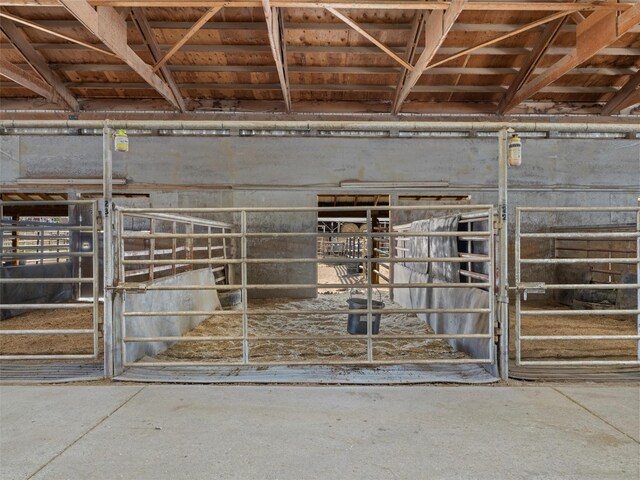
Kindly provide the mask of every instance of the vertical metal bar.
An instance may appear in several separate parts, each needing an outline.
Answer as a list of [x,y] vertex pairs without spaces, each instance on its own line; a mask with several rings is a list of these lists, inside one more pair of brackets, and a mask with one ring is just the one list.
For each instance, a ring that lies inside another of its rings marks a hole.
[[[515,230],[516,234],[515,239],[515,283],[517,289],[520,286],[521,278],[521,218],[522,212],[518,207],[516,210],[516,223]],[[515,328],[516,365],[521,365],[521,341],[520,337],[521,333],[521,293],[518,289],[516,292],[516,305]]]
[[499,297],[500,345],[500,376],[503,381],[508,381],[509,331],[509,325],[508,266],[508,202],[507,151],[508,131],[506,128],[499,131],[499,209],[498,216],[499,238]]
[[104,301],[104,368],[106,377],[112,377],[114,373],[114,361],[112,353],[113,341],[113,297],[112,292],[114,271],[113,270],[112,219],[111,213],[112,201],[112,155],[111,146],[112,130],[106,123],[103,129],[103,214],[103,275],[104,289],[103,293]]
[[[99,354],[99,347],[98,343],[99,339],[99,265],[99,242],[97,222],[98,213],[97,202],[95,200],[91,206],[92,236],[92,268],[93,272],[92,279],[92,286],[93,308],[92,312],[93,318],[94,340],[94,354],[97,358]],[[81,284],[79,288],[83,288]]]
[[[148,274],[149,278],[149,282],[154,280],[155,264],[153,263],[155,259],[155,247],[156,241],[154,237],[151,237],[149,244],[149,258],[151,262],[149,265],[149,270]],[[155,234],[155,218],[150,218],[150,231],[151,235]]]
[[[636,214],[636,231],[638,232],[638,236],[636,239],[636,257],[638,260],[636,267],[636,284],[640,284],[640,205]],[[640,310],[640,287],[636,287],[636,309]],[[637,332],[640,337],[640,312],[637,315]],[[637,346],[637,357],[640,362],[640,339]],[[640,197],[638,200],[640,204]]]
[[[177,257],[177,240],[174,236],[172,239],[172,260],[174,261],[171,266],[172,268],[172,275],[175,276],[177,272],[177,269],[175,261]],[[174,235],[177,231],[177,226],[176,221],[172,221],[172,232]]]
[[[188,261],[194,259],[194,241],[193,237],[187,237],[185,240],[185,256]],[[194,232],[194,226],[193,222],[192,222],[185,225],[185,229],[187,234],[192,235]],[[188,264],[188,270],[194,270],[194,264]]]
[[[396,264],[394,261],[396,257],[396,249],[397,243],[395,237],[387,236],[388,243],[389,255],[390,260],[389,263],[389,283],[394,284],[395,282],[395,276],[394,267]],[[393,211],[389,209],[389,215],[388,213],[389,220],[388,224],[387,233],[391,233],[393,230]],[[394,288],[388,288],[390,299],[392,302],[394,299]],[[391,207],[392,198],[396,199],[396,196],[389,195],[389,203]]]
[[243,364],[249,364],[249,358],[248,327],[248,318],[247,277],[247,265],[246,261],[247,257],[247,239],[246,235],[247,231],[247,214],[246,210],[242,210],[241,213],[241,276],[242,298],[242,306],[243,310],[242,317],[243,354]]
[[488,217],[487,230],[491,231],[491,235],[488,236],[490,261],[488,272],[489,276],[489,293],[490,313],[489,332],[490,337],[489,342],[490,359],[492,364],[495,362],[496,356],[495,328],[496,318],[495,274],[495,236],[493,230],[494,213],[493,208],[489,210]]
[[[212,244],[211,239],[209,236],[207,239],[207,249],[209,262],[208,266],[210,270],[214,267],[213,266],[211,262],[211,252]],[[208,235],[211,235],[211,227],[209,226],[208,225],[207,230]],[[226,258],[226,250],[224,246],[223,247],[223,258]],[[224,233],[224,228],[223,231]],[[223,241],[224,243],[224,238]]]
[[366,237],[367,245],[366,260],[365,264],[367,268],[367,310],[367,360],[370,364],[373,360],[372,338],[373,316],[372,310],[373,306],[372,301],[372,282],[373,278],[372,271],[372,262],[371,262],[373,255],[372,226],[371,209],[367,208],[367,228]]

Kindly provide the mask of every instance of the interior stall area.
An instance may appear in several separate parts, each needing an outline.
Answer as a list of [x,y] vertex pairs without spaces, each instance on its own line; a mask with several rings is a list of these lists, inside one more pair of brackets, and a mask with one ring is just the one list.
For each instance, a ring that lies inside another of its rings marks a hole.
[[97,205],[95,201],[69,199],[67,194],[58,193],[46,194],[3,193],[0,205],[0,358],[1,362],[32,361],[83,361],[101,366],[104,345],[100,299],[99,232]]
[[515,282],[516,298],[511,310],[513,339],[511,355],[519,366],[601,366],[618,367],[636,364],[639,354],[638,329],[639,321],[638,298],[639,294],[638,277],[639,209],[634,207],[603,208],[591,207],[521,207],[516,212],[515,263]]

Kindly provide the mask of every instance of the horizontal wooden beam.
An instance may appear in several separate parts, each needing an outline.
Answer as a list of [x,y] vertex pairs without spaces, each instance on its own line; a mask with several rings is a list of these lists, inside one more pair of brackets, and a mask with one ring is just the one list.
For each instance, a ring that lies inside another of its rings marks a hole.
[[[290,91],[339,91],[362,92],[395,92],[396,84],[335,84],[313,83],[315,84],[290,84]],[[509,85],[416,85],[412,91],[419,93],[446,93],[450,92],[465,93],[503,93],[507,91]],[[281,88],[279,83],[220,83],[200,82],[198,83],[179,83],[178,88],[183,89],[197,89],[221,91],[234,90],[247,90],[251,91],[276,90]],[[620,88],[612,86],[563,86],[551,85],[540,90],[545,93],[572,94],[594,94],[617,93]],[[147,83],[127,82],[70,82],[66,84],[68,88],[79,89],[133,89],[138,90],[153,89]],[[12,88],[11,84],[3,82],[0,87],[5,88]]]
[[[359,46],[305,45],[295,45],[288,44],[287,49],[289,53],[328,53],[362,55],[380,55],[381,51],[377,47],[369,46]],[[250,54],[262,52],[267,53],[271,52],[269,45],[246,45],[238,44],[234,45],[220,44],[185,44],[180,51],[188,52],[227,53],[245,53]],[[507,56],[528,55],[531,50],[525,47],[491,47],[475,48],[469,52],[467,48],[457,47],[441,47],[437,55],[456,55],[460,56],[469,55],[494,55]],[[640,56],[640,48],[634,47],[609,47],[601,50],[598,55],[609,56]],[[31,45],[38,50],[85,50],[85,47],[76,44],[58,43],[43,43],[35,42]],[[548,55],[562,56],[573,52],[573,47],[551,47],[548,51]],[[143,44],[136,43],[128,45],[135,51],[146,51],[147,47]],[[402,55],[403,47],[389,47],[397,53]],[[0,50],[10,48],[9,45],[0,43]],[[169,48],[173,45],[160,44],[161,49]],[[423,47],[418,47],[417,53],[423,52]]]
[[[430,1],[419,2],[411,0],[346,2],[342,1],[290,0],[273,0],[271,6],[281,8],[324,8],[329,7],[341,9],[384,10],[446,10],[450,2]],[[206,8],[216,7],[235,8],[262,8],[261,0],[234,0],[233,2],[217,0],[88,0],[92,6],[128,7],[160,7],[183,8],[197,7]],[[487,11],[551,11],[574,10],[562,2],[548,1],[517,1],[512,0],[496,1],[477,1],[469,1],[464,10]],[[622,3],[603,3],[597,0],[580,2],[580,11],[587,11],[600,10],[623,11],[628,10],[630,4],[629,0]],[[59,6],[61,0],[0,0],[0,6],[20,6],[49,7]]]
[[[333,113],[342,115],[333,119],[355,119],[375,113],[382,114],[377,119],[398,120],[389,114],[390,100],[361,102],[355,101],[295,101],[295,114],[286,115],[282,100],[231,100],[185,98],[188,108],[194,111],[182,114],[169,110],[164,99],[150,99],[97,98],[81,100],[82,111],[77,114],[79,119],[95,120],[114,119],[152,119],[217,120],[228,118],[230,111],[234,119],[272,119],[271,113],[281,113],[281,119],[321,119],[316,114]],[[513,114],[528,114],[528,121],[537,122],[562,121],[591,122],[624,121],[637,122],[633,117],[600,117],[602,104],[597,102],[568,102],[528,101],[519,105],[513,110]],[[486,121],[488,117],[499,119],[513,118],[495,115],[497,102],[454,102],[444,103],[412,101],[405,104],[404,112],[418,114],[429,114],[431,121],[446,120],[449,114],[482,115],[477,118],[466,116],[463,121]],[[3,98],[0,108],[1,118],[21,120],[30,119],[67,119],[69,114],[62,110],[54,111],[38,98]],[[640,111],[639,107],[628,113],[638,115]],[[581,117],[570,117],[578,113]]]
[[[385,75],[396,74],[401,71],[401,67],[355,66],[294,65],[289,64],[288,69],[290,73],[322,73],[331,74],[335,73],[372,75]],[[216,65],[173,64],[166,67],[172,72],[264,72],[275,73],[277,68],[273,65],[236,65],[230,64]],[[477,75],[482,76],[501,75],[517,75],[520,69],[513,67],[437,67],[429,70],[429,75]],[[55,71],[88,72],[94,71],[115,72],[130,71],[130,67],[125,64],[108,64],[92,63],[84,64],[62,63],[50,63],[50,68]],[[567,75],[575,76],[582,75],[618,76],[627,75],[633,75],[640,70],[630,67],[585,67],[571,70]],[[547,68],[536,68],[533,73],[537,75],[544,72]],[[26,64],[19,64],[24,69]]]
[[[491,23],[455,23],[450,31],[471,32],[508,32],[520,27],[525,24]],[[201,30],[264,30],[264,22],[254,22],[250,21],[242,22],[227,22],[209,21],[201,27]],[[285,22],[284,27],[288,30],[335,30],[342,31],[351,28],[342,22]],[[403,31],[412,29],[412,23],[377,23],[359,22],[360,26],[369,31],[401,30]],[[165,29],[188,30],[193,24],[192,22],[180,21],[148,21],[150,27],[154,29]],[[41,26],[49,28],[76,28],[79,23],[75,20],[44,20],[37,20]],[[561,27],[561,33],[576,32],[576,24],[566,24]],[[640,33],[640,24],[630,28],[628,33]],[[129,27],[134,28],[133,22],[128,22]]]

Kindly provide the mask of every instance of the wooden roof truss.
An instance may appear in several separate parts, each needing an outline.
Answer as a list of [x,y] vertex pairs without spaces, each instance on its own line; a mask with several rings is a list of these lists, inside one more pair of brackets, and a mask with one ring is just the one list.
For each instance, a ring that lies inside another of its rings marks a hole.
[[0,60],[0,97],[6,105],[26,105],[35,94],[67,110],[78,111],[126,99],[130,109],[166,106],[186,114],[194,108],[216,110],[246,108],[253,111],[312,112],[469,113],[496,114],[573,111],[606,114],[631,113],[640,102],[640,0],[603,1],[587,0],[556,1],[416,0],[327,1],[297,0],[238,0],[234,2],[203,0],[0,0],[0,49],[8,54]]

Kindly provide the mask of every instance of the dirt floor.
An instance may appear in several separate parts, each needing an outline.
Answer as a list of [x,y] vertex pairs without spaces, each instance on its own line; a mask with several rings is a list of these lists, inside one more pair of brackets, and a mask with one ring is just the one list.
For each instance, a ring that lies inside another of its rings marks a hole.
[[[89,334],[74,334],[72,335],[0,335],[0,355],[30,354],[39,355],[70,354],[93,354],[93,336]],[[0,330],[34,329],[38,330],[57,329],[92,329],[92,311],[90,307],[85,309],[32,310],[7,320],[0,321]],[[98,343],[100,354],[103,354],[103,345],[102,334],[101,331]],[[100,304],[99,311],[99,318],[102,323],[103,308]]]
[[[283,314],[278,311],[312,309],[318,310],[347,309],[350,292],[321,293],[316,299],[291,300],[281,299],[255,300],[250,302],[249,308],[274,310],[270,315],[249,315],[249,336],[323,336],[344,335],[349,337],[343,340],[250,340],[250,359],[257,362],[318,361],[367,360],[367,339],[360,335],[347,335],[347,314]],[[464,353],[456,352],[443,340],[383,339],[384,335],[417,335],[434,333],[429,326],[412,314],[383,314],[379,334],[373,337],[373,361],[398,359],[404,361],[439,358],[449,359],[466,357]],[[203,360],[236,362],[241,360],[242,351],[241,342],[179,342],[155,358],[162,360]],[[211,317],[185,335],[189,337],[210,336],[242,336],[241,315],[217,315]],[[382,299],[387,308],[402,308],[383,295]],[[352,294],[365,297],[364,290],[354,290]]]
[[[637,335],[637,320],[635,316],[612,316],[606,315],[582,316],[560,315],[550,316],[522,316],[522,335]],[[598,360],[632,360],[637,359],[638,347],[638,341],[609,340],[605,341],[591,341],[546,341],[522,342],[522,360],[545,359],[549,360],[554,359],[577,360],[581,359]],[[510,309],[510,358],[515,360],[515,305],[511,304]],[[560,309],[565,311],[569,307],[546,303],[530,301],[523,305],[523,309],[538,310]]]

